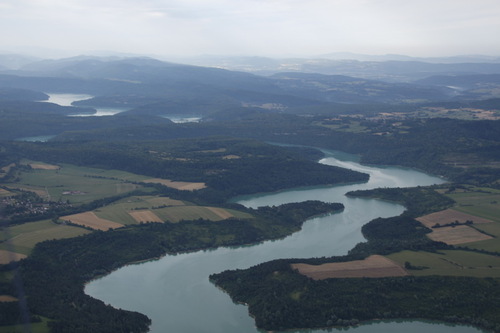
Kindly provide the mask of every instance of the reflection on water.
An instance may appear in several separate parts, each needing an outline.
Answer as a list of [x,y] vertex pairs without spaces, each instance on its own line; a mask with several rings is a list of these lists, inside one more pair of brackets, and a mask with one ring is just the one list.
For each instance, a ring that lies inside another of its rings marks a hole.
[[[85,94],[78,94],[56,93],[46,93],[49,97],[49,99],[42,102],[48,102],[56,104],[63,106],[73,106],[73,102],[91,99],[96,96]],[[129,110],[129,108],[111,107],[91,107],[97,111],[94,113],[86,113],[72,114],[67,116],[78,117],[101,116],[112,116],[125,111]]]
[[72,106],[73,102],[85,100],[93,98],[94,96],[86,94],[82,94],[52,93],[46,93],[49,97],[49,99],[42,102],[48,102],[56,104],[63,106]]

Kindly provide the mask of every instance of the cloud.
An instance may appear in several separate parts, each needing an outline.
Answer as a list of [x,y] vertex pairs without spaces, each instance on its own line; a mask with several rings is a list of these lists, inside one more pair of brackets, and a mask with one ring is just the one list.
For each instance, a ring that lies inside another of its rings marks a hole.
[[79,50],[107,49],[125,52],[140,52],[162,54],[198,54],[202,53],[276,55],[283,54],[315,54],[339,51],[350,51],[368,53],[412,53],[416,55],[427,55],[451,53],[468,53],[472,46],[476,53],[500,54],[500,46],[494,39],[494,32],[500,31],[500,7],[495,0],[429,0],[411,1],[389,0],[210,0],[79,0],[4,0],[0,5],[0,28],[5,32],[0,38],[2,46],[30,45]]

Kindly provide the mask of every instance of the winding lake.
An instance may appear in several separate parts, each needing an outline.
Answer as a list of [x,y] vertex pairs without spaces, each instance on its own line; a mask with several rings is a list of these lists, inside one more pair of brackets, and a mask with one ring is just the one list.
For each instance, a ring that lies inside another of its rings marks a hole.
[[[209,274],[231,269],[246,268],[267,261],[280,258],[303,258],[342,255],[364,239],[359,229],[373,218],[400,215],[405,209],[400,205],[372,199],[347,198],[344,193],[353,190],[386,187],[409,187],[442,183],[442,179],[409,169],[364,166],[357,163],[355,156],[341,153],[326,151],[326,156],[320,163],[339,166],[371,174],[368,183],[296,189],[275,193],[240,197],[235,201],[250,207],[296,202],[313,199],[328,202],[341,202],[346,206],[343,212],[315,218],[308,220],[301,231],[281,240],[264,242],[256,245],[231,248],[225,248],[166,256],[158,260],[126,266],[100,279],[93,281],[86,286],[86,293],[116,307],[143,313],[152,319],[151,333],[195,333],[205,332],[218,333],[254,333],[258,332],[245,306],[234,304],[227,295],[208,281]],[[348,329],[352,333],[422,332],[433,333],[473,333],[482,331],[475,328],[417,321],[395,322],[372,323]],[[303,330],[299,332],[315,333],[336,331],[336,329],[323,330]]]

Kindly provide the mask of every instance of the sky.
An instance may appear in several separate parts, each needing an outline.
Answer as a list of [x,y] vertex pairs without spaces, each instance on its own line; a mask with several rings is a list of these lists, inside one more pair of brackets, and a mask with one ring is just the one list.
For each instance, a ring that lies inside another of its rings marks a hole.
[[338,52],[349,52],[374,55],[397,54],[425,57],[481,54],[500,56],[500,2],[494,0],[261,0],[0,0],[0,52],[28,52],[45,56],[56,53],[66,56],[106,51],[137,54],[170,56],[237,55],[281,57],[288,56],[314,56]]

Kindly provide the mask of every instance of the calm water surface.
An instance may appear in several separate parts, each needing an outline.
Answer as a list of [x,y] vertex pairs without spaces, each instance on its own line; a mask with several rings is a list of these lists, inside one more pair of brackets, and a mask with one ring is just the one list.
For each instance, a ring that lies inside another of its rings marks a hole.
[[[86,94],[76,94],[46,93],[49,97],[49,99],[43,102],[48,102],[56,104],[63,106],[72,106],[73,102],[85,100],[93,98],[94,96]],[[78,117],[101,116],[111,116],[128,110],[128,108],[110,107],[92,107],[97,111],[94,113],[85,113],[69,115],[69,116]]]
[[[246,306],[234,304],[227,295],[209,282],[208,275],[230,269],[247,268],[266,261],[281,258],[304,258],[345,254],[359,242],[365,241],[360,231],[362,225],[377,217],[388,217],[401,214],[405,208],[399,205],[371,199],[348,198],[343,194],[352,190],[382,187],[408,187],[443,183],[441,179],[408,169],[372,167],[358,164],[351,155],[326,151],[327,157],[319,161],[324,164],[340,166],[370,174],[369,183],[295,189],[277,193],[240,197],[236,201],[249,207],[296,202],[312,199],[328,202],[341,202],[346,206],[343,212],[311,219],[306,222],[302,230],[282,240],[265,242],[256,245],[232,248],[219,248],[214,250],[166,256],[158,260],[124,267],[86,286],[86,293],[118,308],[137,311],[148,315],[152,320],[151,332],[196,333],[206,332],[215,333],[257,333],[253,319],[249,316]],[[443,333],[469,333],[482,332],[474,328],[416,321],[412,322],[397,322],[375,323],[348,329],[352,333],[412,332]],[[299,332],[315,333],[338,331],[335,329],[323,330],[303,330]]]

